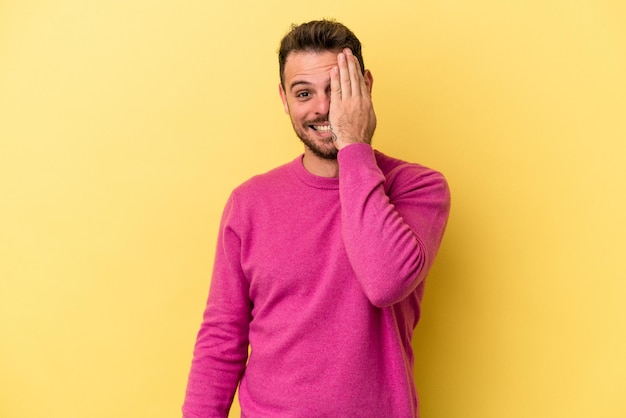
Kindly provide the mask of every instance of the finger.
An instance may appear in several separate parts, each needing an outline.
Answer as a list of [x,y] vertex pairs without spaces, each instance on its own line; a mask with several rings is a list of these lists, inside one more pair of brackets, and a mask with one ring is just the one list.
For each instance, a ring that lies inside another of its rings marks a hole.
[[[354,62],[355,73],[359,82],[357,82],[358,86],[359,94],[364,97],[371,97],[369,88],[365,77],[365,73],[362,71],[360,62],[359,62],[357,57],[353,55],[352,58]],[[353,95],[354,93],[354,86],[353,88]]]
[[358,65],[358,61],[349,48],[345,48],[344,51],[346,58],[348,68],[350,77],[351,89],[351,96],[359,96],[361,93],[361,83],[362,75],[360,72],[360,66]]
[[365,97],[371,97],[370,90],[367,84],[366,77],[365,79],[365,74],[361,71],[361,67],[356,57],[354,57],[358,70],[360,83],[359,83],[361,95]]
[[335,104],[340,102],[342,97],[341,85],[339,77],[339,71],[338,67],[333,67],[330,72],[330,78],[331,100],[331,106]]
[[338,62],[339,74],[341,93],[341,98],[349,98],[352,94],[350,75],[348,67],[347,56],[343,53],[338,53]]

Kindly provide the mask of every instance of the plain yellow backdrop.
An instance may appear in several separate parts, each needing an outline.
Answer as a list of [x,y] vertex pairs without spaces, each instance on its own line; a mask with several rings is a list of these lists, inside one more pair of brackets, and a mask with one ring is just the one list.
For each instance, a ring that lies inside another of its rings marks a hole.
[[184,1],[2,0],[0,12],[0,416],[9,418],[58,417],[179,417],[195,337],[207,294],[219,216],[230,190],[249,177],[292,159],[302,151],[279,101],[276,48],[290,24],[328,16],[350,25],[362,40],[366,65],[374,74],[374,99],[379,122],[374,141],[380,151],[442,170],[449,180],[454,201],[447,234],[427,286],[423,317],[415,338],[416,376],[424,418],[626,417],[626,275],[622,256],[626,251],[626,6],[622,0],[321,1],[310,3],[279,1]]

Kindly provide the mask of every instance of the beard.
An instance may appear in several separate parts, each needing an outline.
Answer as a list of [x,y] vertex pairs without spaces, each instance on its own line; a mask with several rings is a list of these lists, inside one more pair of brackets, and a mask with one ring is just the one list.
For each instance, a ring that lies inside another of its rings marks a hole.
[[317,156],[324,159],[329,160],[336,160],[337,158],[338,151],[333,144],[332,148],[328,147],[323,148],[317,143],[312,140],[312,139],[305,135],[298,134],[299,138],[305,145],[307,147]]
[[[316,142],[315,140],[308,136],[304,129],[298,128],[297,127],[292,119],[292,125],[295,132],[305,146],[313,152],[313,154],[323,159],[330,160],[336,160],[337,158],[338,151],[332,142],[332,139],[324,140],[324,143]],[[306,122],[304,126],[312,125],[318,123],[325,122],[325,119],[321,120],[317,120]]]

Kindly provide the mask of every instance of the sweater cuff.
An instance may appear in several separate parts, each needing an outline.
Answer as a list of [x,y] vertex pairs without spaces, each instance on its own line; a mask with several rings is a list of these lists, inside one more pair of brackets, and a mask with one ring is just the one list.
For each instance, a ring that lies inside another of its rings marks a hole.
[[376,166],[375,154],[371,145],[366,143],[355,143],[346,146],[339,151],[337,155],[337,159],[340,167],[344,164],[372,165]]

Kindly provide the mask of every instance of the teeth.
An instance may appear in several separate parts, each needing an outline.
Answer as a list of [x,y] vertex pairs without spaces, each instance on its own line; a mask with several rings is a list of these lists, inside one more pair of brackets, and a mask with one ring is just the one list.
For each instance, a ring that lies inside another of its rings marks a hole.
[[326,125],[314,125],[313,128],[317,131],[325,132],[329,132],[330,130],[330,126]]

